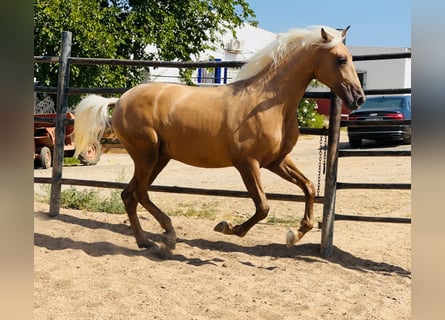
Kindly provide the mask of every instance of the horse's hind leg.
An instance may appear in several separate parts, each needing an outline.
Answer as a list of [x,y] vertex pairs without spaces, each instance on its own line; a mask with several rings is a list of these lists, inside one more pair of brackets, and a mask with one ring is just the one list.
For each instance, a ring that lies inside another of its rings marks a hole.
[[129,217],[132,228],[134,232],[137,244],[141,248],[151,248],[157,245],[155,243],[145,238],[144,233],[140,225],[136,212],[137,202],[141,203],[144,208],[152,214],[165,231],[163,241],[169,249],[174,249],[176,241],[176,234],[169,217],[163,213],[160,209],[153,204],[148,195],[147,190],[158,174],[159,174],[169,161],[169,158],[159,154],[159,150],[158,145],[142,149],[147,151],[143,154],[139,152],[133,152],[130,148],[129,153],[133,158],[135,169],[133,178],[127,187],[122,193],[122,198],[125,204],[126,210]]
[[244,183],[250,195],[254,202],[256,210],[255,214],[249,219],[240,225],[232,226],[231,223],[224,221],[215,226],[214,230],[226,234],[233,234],[242,237],[257,223],[263,219],[266,218],[269,211],[269,207],[264,190],[263,189],[260,177],[260,169],[257,162],[253,161],[254,162],[236,166],[242,177]]
[[176,233],[174,229],[170,218],[155,205],[149,198],[147,191],[139,190],[138,195],[139,202],[143,205],[145,209],[151,213],[165,231],[163,235],[163,243],[170,249],[175,249],[176,241]]
[[299,186],[305,194],[305,212],[299,229],[296,236],[291,230],[287,236],[286,242],[289,247],[301,239],[304,235],[306,233],[313,228],[313,206],[315,198],[315,189],[312,182],[307,178],[304,175],[296,166],[290,157],[286,156],[282,161],[273,164],[267,168],[281,177]]
[[136,182],[134,178],[133,178],[125,189],[121,192],[121,197],[124,203],[127,214],[129,218],[131,227],[133,231],[137,244],[139,248],[152,248],[157,246],[155,243],[146,239],[138,218],[137,215],[137,208],[138,200],[135,192],[136,186]]

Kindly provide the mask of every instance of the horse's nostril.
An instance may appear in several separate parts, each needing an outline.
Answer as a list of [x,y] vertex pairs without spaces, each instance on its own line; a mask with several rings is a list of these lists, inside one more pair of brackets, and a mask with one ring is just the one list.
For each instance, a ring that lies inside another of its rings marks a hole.
[[356,100],[355,105],[358,107],[362,105],[366,100],[362,95],[360,98],[359,96]]

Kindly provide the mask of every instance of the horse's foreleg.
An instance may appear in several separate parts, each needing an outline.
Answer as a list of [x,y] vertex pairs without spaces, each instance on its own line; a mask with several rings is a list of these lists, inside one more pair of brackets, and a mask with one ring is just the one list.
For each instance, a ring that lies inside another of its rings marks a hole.
[[315,196],[315,189],[312,182],[304,176],[289,156],[286,156],[283,160],[268,167],[268,169],[283,178],[299,186],[305,194],[305,212],[298,231],[296,235],[291,231],[288,232],[286,239],[287,246],[291,246],[300,240],[304,235],[306,233],[313,228],[313,207]]
[[214,230],[226,234],[233,234],[242,237],[257,223],[263,219],[266,218],[269,211],[269,207],[263,187],[261,182],[259,165],[255,162],[246,164],[237,167],[242,177],[244,183],[250,195],[254,202],[256,210],[255,214],[245,222],[234,227],[230,222],[223,221],[215,226]]

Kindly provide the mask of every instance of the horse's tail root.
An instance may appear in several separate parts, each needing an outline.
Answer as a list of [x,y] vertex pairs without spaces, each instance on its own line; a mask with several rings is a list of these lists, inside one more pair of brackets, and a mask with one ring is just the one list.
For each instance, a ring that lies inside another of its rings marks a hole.
[[118,98],[107,98],[96,95],[89,95],[80,101],[80,103],[75,108],[74,112],[75,116],[74,127],[74,134],[75,152],[74,157],[78,157],[81,153],[86,152],[88,145],[93,143],[100,138],[109,122],[108,106],[115,104],[118,100]]

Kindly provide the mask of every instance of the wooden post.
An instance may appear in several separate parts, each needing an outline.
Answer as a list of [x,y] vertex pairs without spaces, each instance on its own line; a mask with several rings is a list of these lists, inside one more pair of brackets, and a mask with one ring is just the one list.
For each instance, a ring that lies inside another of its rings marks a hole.
[[66,117],[67,109],[67,90],[69,82],[69,65],[68,60],[71,54],[72,38],[72,32],[62,32],[62,41],[59,65],[58,92],[57,97],[56,112],[55,143],[53,153],[53,163],[51,187],[50,200],[50,206],[49,215],[54,216],[58,215],[60,211],[60,206],[61,184],[63,163],[65,134],[65,126],[64,121]]
[[336,186],[337,180],[338,150],[340,134],[341,111],[342,107],[342,100],[332,93],[331,99],[329,123],[329,127],[327,153],[326,172],[324,198],[323,212],[322,233],[320,253],[323,258],[327,258],[332,254],[333,234],[335,215]]

